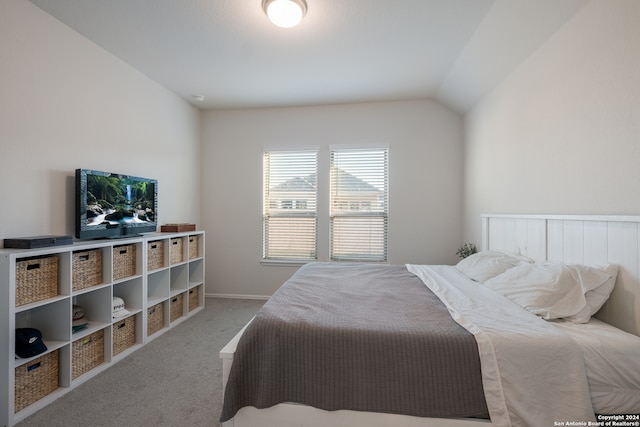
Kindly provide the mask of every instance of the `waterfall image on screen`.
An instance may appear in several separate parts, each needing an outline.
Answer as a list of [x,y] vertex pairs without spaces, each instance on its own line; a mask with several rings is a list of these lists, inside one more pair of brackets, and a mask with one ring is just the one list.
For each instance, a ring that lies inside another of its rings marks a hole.
[[154,184],[146,181],[138,181],[127,177],[111,176],[87,175],[86,212],[86,225],[90,226],[108,223],[114,225],[120,223],[138,223],[151,222],[155,221],[154,202]]

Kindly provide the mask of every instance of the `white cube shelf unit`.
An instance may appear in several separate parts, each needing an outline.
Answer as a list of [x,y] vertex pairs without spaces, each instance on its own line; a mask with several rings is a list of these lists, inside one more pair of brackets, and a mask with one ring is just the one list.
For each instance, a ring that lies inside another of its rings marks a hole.
[[[27,250],[0,248],[0,347],[9,350],[0,353],[0,426],[9,427],[35,412],[112,365],[204,308],[205,252],[205,234],[202,230],[176,233],[150,233],[140,237],[111,240],[78,241],[70,245]],[[32,358],[20,359],[15,358],[15,328],[39,328],[48,351]],[[74,304],[84,309],[88,327],[73,333],[72,316]],[[112,297],[122,297],[130,315],[119,319],[112,319]],[[44,366],[52,361],[57,374]],[[50,385],[46,391],[38,390],[42,382]]]

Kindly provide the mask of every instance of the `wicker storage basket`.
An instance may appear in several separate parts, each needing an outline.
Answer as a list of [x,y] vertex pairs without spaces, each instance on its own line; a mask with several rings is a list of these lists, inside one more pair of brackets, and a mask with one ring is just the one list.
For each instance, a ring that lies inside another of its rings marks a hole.
[[22,305],[50,298],[58,295],[58,256],[47,256],[49,257],[29,258],[20,259],[16,261],[16,306]]
[[117,355],[128,348],[132,346],[136,343],[136,337],[135,333],[136,329],[136,321],[135,316],[130,316],[113,324],[113,355]]
[[149,308],[147,314],[147,336],[151,335],[163,328],[164,324],[164,319],[163,306],[161,302]]
[[74,252],[72,257],[73,285],[73,290],[75,291],[84,289],[102,283],[102,252],[99,248],[95,250],[81,251]]
[[147,268],[148,270],[152,270],[164,267],[164,240],[154,241],[148,242],[148,248],[147,255],[148,253]]
[[72,343],[72,379],[74,379],[96,367],[104,362],[104,330],[100,330],[77,340]]
[[113,275],[115,280],[135,275],[136,273],[136,244],[128,245],[114,246],[113,251]]
[[198,236],[189,236],[189,259],[194,259],[198,257]]
[[189,311],[191,311],[198,307],[198,300],[199,288],[197,287],[189,290],[189,302],[188,300],[189,307]]
[[55,391],[58,387],[58,350],[55,350],[29,362],[15,368],[15,411],[16,413],[40,399]]
[[172,322],[179,318],[183,315],[183,294],[179,294],[171,298],[170,305],[170,322]]
[[183,238],[172,238],[170,242],[170,260],[171,264],[179,263],[183,261]]

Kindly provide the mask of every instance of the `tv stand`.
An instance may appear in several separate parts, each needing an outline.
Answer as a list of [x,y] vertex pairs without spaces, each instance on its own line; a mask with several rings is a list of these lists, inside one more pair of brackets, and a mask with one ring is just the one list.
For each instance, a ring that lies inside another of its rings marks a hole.
[[[33,249],[0,249],[0,350],[0,381],[0,427],[10,427],[113,365],[204,308],[205,254],[205,234],[202,230],[172,233],[149,233],[142,236],[124,236],[118,239],[78,241],[68,245]],[[26,359],[15,359],[15,328],[38,328],[42,333],[47,352]],[[74,304],[83,307],[88,327],[73,333],[72,316]],[[122,298],[129,313],[124,318],[112,319],[113,296]],[[48,291],[43,297],[42,289]]]

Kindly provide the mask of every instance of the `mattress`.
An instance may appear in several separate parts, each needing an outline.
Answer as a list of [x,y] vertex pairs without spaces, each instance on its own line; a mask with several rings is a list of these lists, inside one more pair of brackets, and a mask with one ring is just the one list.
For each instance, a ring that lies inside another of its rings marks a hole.
[[477,344],[473,336],[453,320],[440,300],[403,266],[324,263],[313,263],[304,266],[272,296],[247,328],[238,344],[226,389],[221,421],[229,420],[242,406],[264,408],[285,402],[300,403],[327,410],[343,409],[402,414],[425,417],[488,417],[482,382]]

